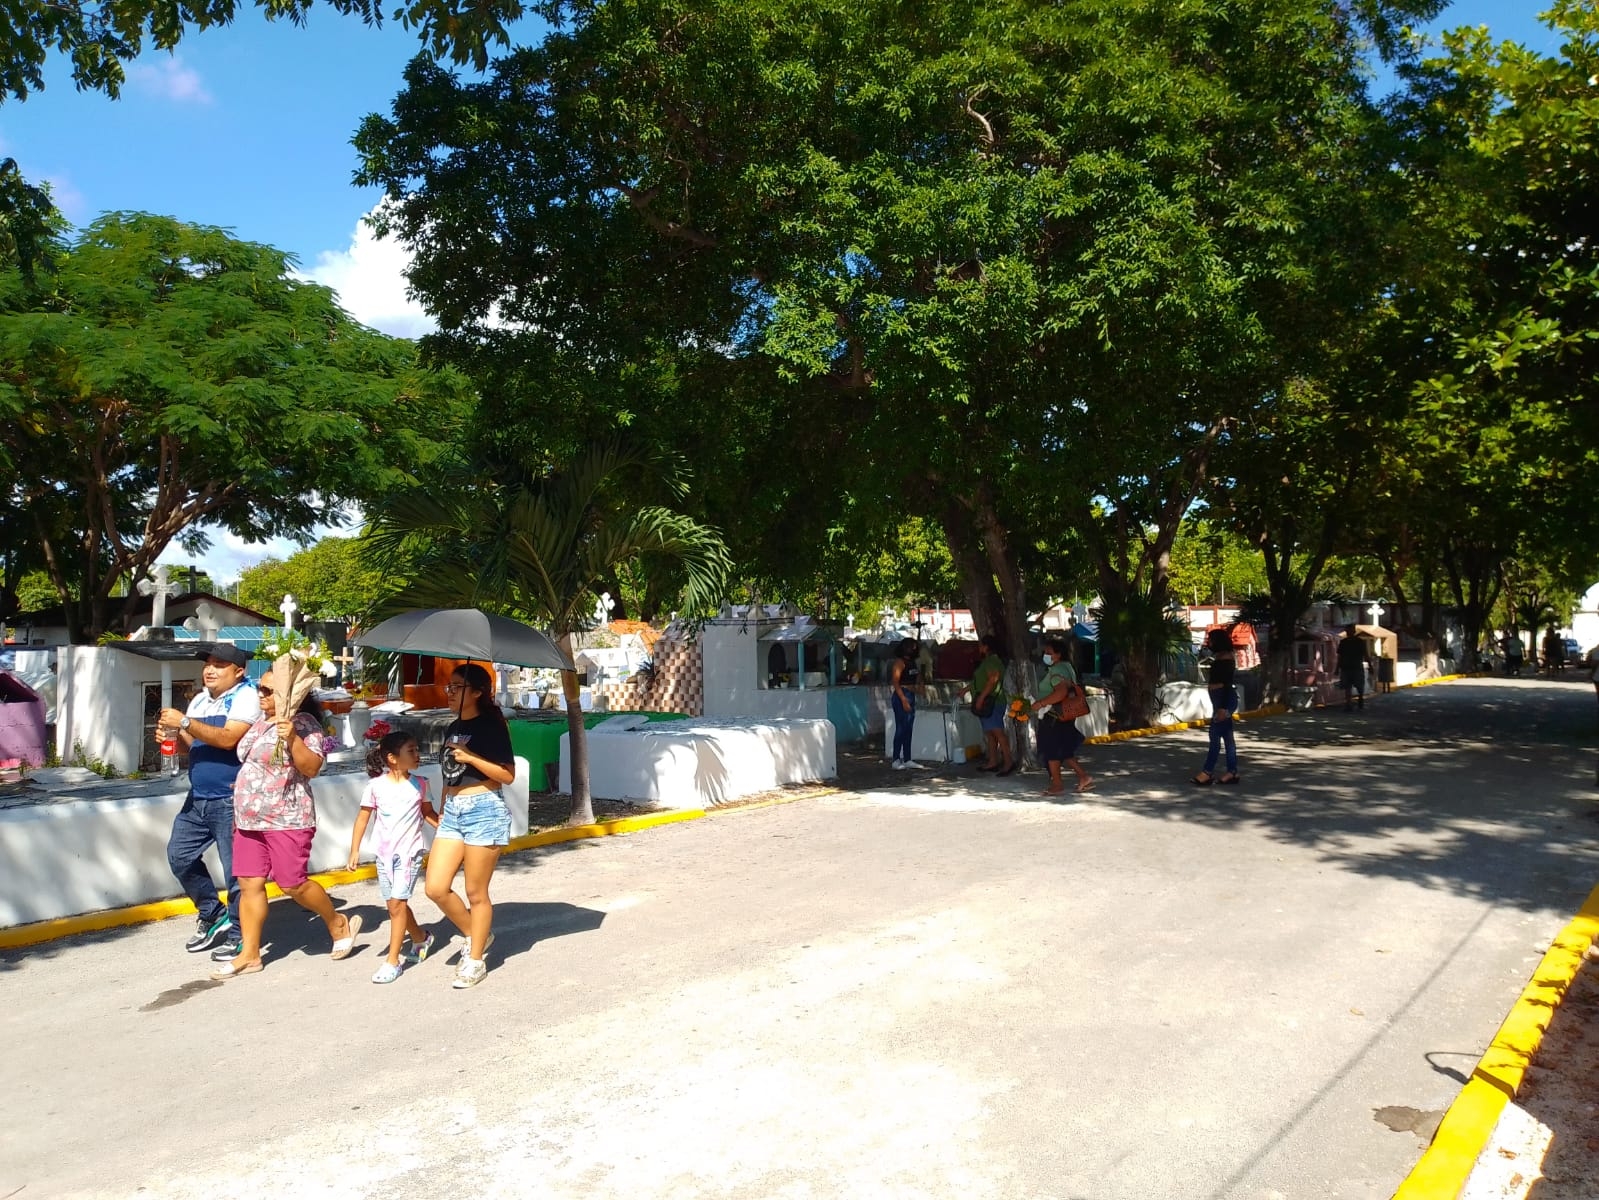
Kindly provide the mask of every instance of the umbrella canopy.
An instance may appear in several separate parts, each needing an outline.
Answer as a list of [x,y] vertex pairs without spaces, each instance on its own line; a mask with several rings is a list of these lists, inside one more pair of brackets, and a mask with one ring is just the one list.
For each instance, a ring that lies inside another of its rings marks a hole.
[[422,609],[392,617],[354,639],[354,644],[367,649],[476,660],[520,666],[569,670],[573,669],[548,634],[509,618],[484,613],[476,609]]

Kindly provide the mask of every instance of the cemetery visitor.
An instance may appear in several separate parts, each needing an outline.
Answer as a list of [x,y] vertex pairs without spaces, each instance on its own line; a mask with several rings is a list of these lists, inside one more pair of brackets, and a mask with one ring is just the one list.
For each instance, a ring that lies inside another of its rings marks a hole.
[[898,643],[890,672],[890,697],[894,720],[891,767],[896,770],[921,769],[922,765],[914,761],[912,754],[912,732],[915,718],[916,694],[920,686],[917,643],[914,639],[904,638]]
[[1554,627],[1550,626],[1546,631],[1542,644],[1542,653],[1543,665],[1547,673],[1563,672],[1566,665],[1566,657],[1564,639],[1559,635]]
[[321,706],[308,694],[293,717],[279,711],[274,670],[258,687],[262,715],[239,740],[237,754],[241,765],[235,785],[233,861],[240,890],[241,943],[238,954],[212,972],[212,979],[225,979],[262,970],[261,940],[268,909],[266,884],[269,877],[290,899],[322,919],[332,940],[332,959],[342,959],[351,954],[362,918],[336,913],[323,886],[308,877],[309,859],[317,822],[310,780],[321,771],[330,744],[323,731]]
[[[167,707],[157,715],[155,737],[157,743],[175,736],[186,746],[189,760],[189,790],[174,823],[166,850],[170,869],[198,911],[198,924],[185,949],[198,953],[221,943],[217,952],[237,951],[239,935],[239,891],[233,868],[234,812],[234,784],[240,768],[235,746],[261,714],[256,689],[245,679],[246,654],[235,645],[220,643],[196,656],[204,660],[202,688],[183,712]],[[202,858],[207,848],[215,844],[229,896],[225,905]]]
[[[492,679],[483,666],[470,662],[454,669],[445,693],[455,702],[456,719],[446,729],[440,757],[444,782],[444,805],[426,867],[425,892],[466,939],[452,987],[471,988],[486,976],[485,954],[492,940],[492,907],[488,887],[500,855],[509,840],[510,811],[499,789],[515,780],[514,757],[507,722],[493,698]],[[455,874],[464,869],[466,902],[453,891]]]
[[1076,793],[1087,793],[1096,785],[1077,758],[1077,753],[1085,738],[1074,720],[1063,717],[1059,707],[1070,689],[1079,686],[1075,670],[1069,660],[1070,647],[1067,639],[1052,636],[1045,639],[1042,656],[1045,672],[1035,692],[1031,712],[1037,720],[1036,740],[1039,757],[1046,764],[1050,779],[1045,795],[1063,794],[1062,764],[1070,766],[1077,778]]
[[[421,873],[426,849],[423,822],[437,826],[440,820],[428,800],[428,780],[411,773],[420,767],[420,750],[414,734],[396,730],[383,736],[368,752],[366,764],[371,779],[362,796],[353,830],[347,869],[354,870],[358,866],[360,846],[371,819],[375,816],[375,853],[378,885],[389,914],[390,936],[387,960],[377,967],[371,982],[384,985],[398,979],[404,967],[425,961],[434,944],[433,934],[424,934],[408,902]],[[412,950],[404,952],[407,938]]]
[[1512,631],[1504,636],[1502,645],[1505,657],[1505,667],[1507,675],[1519,676],[1524,660],[1524,648],[1519,633]]
[[[1193,783],[1204,786],[1217,782],[1226,785],[1239,784],[1234,726],[1239,699],[1235,684],[1236,656],[1229,632],[1225,629],[1211,629],[1207,635],[1207,644],[1212,654],[1207,683],[1212,712],[1209,724],[1209,747],[1203,769],[1191,779]],[[1223,745],[1226,753],[1226,773],[1217,778],[1214,774]]]
[[1344,634],[1336,648],[1336,659],[1339,676],[1339,686],[1345,693],[1345,711],[1350,711],[1357,695],[1359,707],[1363,709],[1367,664],[1367,650],[1365,642],[1357,633],[1354,624],[1345,626]]
[[985,760],[977,769],[1005,776],[1014,772],[1014,762],[1012,748],[1005,729],[1005,716],[1008,698],[1001,687],[1005,666],[1002,655],[998,653],[999,644],[993,635],[986,635],[978,639],[977,648],[982,658],[974,672],[971,688],[973,699],[973,713],[977,717],[984,736]]

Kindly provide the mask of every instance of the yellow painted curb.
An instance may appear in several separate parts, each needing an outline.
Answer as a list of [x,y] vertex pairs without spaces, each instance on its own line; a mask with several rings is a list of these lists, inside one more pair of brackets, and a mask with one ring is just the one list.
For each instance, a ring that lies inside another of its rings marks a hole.
[[1551,945],[1479,1063],[1446,1114],[1426,1152],[1394,1194],[1393,1200],[1456,1200],[1508,1103],[1513,1099],[1555,1013],[1582,964],[1584,952],[1599,934],[1599,890],[1598,886]]
[[[31,923],[0,929],[0,950],[18,949],[84,933],[157,921],[195,913],[195,906],[186,896]],[[661,825],[704,817],[705,811],[695,809],[624,818],[575,827],[551,829],[511,840],[506,849],[507,854],[573,840],[625,834]],[[309,878],[329,888],[376,878],[375,865],[367,864],[352,870],[338,869],[310,874]],[[274,883],[267,884],[268,898],[275,899],[285,895]]]
[[[1209,719],[1147,727],[1092,736],[1085,739],[1085,744],[1096,745],[1107,744],[1160,735],[1191,729],[1206,729],[1209,725]],[[1234,719],[1237,723],[1283,714],[1288,711],[1286,705],[1275,704],[1237,713]]]
[[707,815],[704,809],[686,809],[618,819],[579,826],[562,827],[526,835],[512,840],[504,853],[514,853],[533,848],[570,841],[631,833],[657,826],[702,818]]

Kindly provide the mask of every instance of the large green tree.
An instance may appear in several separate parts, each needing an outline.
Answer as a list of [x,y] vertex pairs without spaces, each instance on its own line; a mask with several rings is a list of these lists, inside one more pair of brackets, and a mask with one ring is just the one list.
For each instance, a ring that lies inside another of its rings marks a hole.
[[[1370,35],[1392,50],[1395,20],[1437,11],[1431,0],[1344,5],[1316,0],[1175,5],[1139,0],[1073,0],[1059,5],[658,0],[643,4],[550,3],[541,10],[561,27],[542,44],[498,59],[485,81],[465,83],[419,59],[390,118],[370,117],[358,136],[364,182],[383,184],[394,202],[382,221],[417,253],[412,282],[459,345],[517,354],[529,338],[552,340],[584,368],[711,351],[771,382],[764,398],[779,427],[848,431],[819,465],[808,501],[831,518],[890,507],[942,523],[976,609],[996,600],[1006,632],[1019,647],[1035,597],[1023,564],[1031,546],[1082,549],[1108,602],[1161,613],[1169,597],[1170,548],[1228,423],[1275,392],[1326,336],[1370,232],[1353,216],[1371,160],[1360,140],[1375,114],[1365,99],[1362,52]],[[1152,701],[1155,645],[1123,647],[1130,677],[1128,719],[1138,720]]]
[[132,591],[114,607],[113,591],[144,578],[173,542],[200,549],[204,525],[256,540],[278,535],[305,536],[347,501],[375,501],[445,455],[467,395],[457,376],[417,369],[415,345],[363,328],[340,309],[329,289],[293,278],[289,256],[214,229],[142,214],[112,214],[94,222],[63,250],[50,281],[32,287],[15,268],[0,274],[0,450],[15,470],[6,481],[6,538],[24,539],[43,561],[80,637],[92,638],[111,627],[138,598]]

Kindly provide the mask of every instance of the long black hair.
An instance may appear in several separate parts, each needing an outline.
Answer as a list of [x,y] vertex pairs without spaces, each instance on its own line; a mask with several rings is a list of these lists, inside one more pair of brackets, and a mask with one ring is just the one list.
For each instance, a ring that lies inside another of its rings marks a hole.
[[505,725],[505,718],[495,698],[493,690],[493,681],[487,669],[476,663],[469,662],[458,666],[451,672],[452,677],[459,676],[464,684],[479,693],[478,705],[480,712],[491,713]]
[[368,775],[375,778],[387,772],[389,768],[388,758],[398,754],[407,744],[417,744],[417,739],[412,732],[401,730],[394,730],[384,736],[368,750],[365,762]]

